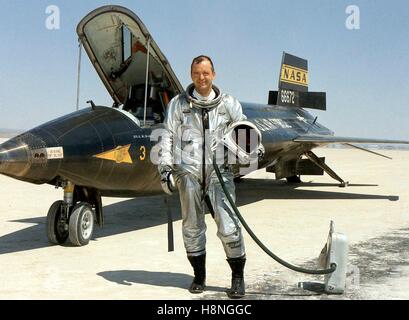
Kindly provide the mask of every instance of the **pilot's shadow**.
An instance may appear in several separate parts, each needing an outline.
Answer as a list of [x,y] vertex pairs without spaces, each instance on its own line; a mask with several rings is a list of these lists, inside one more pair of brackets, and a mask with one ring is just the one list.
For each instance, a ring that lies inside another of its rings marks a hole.
[[[128,285],[137,284],[152,285],[164,287],[172,287],[185,289],[189,288],[190,285],[193,279],[193,277],[189,275],[181,273],[163,272],[157,272],[141,270],[118,270],[114,271],[107,271],[96,273],[100,276],[109,281],[117,283],[121,285]],[[225,292],[226,288],[219,287],[213,286],[206,286],[206,291]]]

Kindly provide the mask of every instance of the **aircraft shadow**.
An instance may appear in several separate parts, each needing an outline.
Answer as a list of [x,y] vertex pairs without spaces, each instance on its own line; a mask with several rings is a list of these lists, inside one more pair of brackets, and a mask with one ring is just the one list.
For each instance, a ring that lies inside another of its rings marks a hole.
[[[318,200],[321,199],[342,200],[346,199],[355,200],[361,199],[382,200],[396,201],[399,200],[399,196],[393,195],[382,195],[368,194],[345,192],[354,187],[366,187],[371,186],[375,187],[378,185],[370,184],[351,184],[344,188],[340,188],[338,183],[318,183],[306,182],[290,184],[283,181],[264,179],[245,178],[240,183],[236,183],[236,188],[237,202],[239,206],[266,199],[301,199],[310,200],[314,199]],[[306,190],[298,189],[301,187],[333,187],[340,191],[324,191]]]
[[[156,197],[135,198],[104,206],[104,210],[105,222],[103,228],[95,226],[92,240],[109,236],[147,228],[167,223],[167,209],[163,196],[154,196]],[[0,237],[0,255],[3,254],[23,251],[37,249],[52,246],[48,241],[46,234],[46,217],[39,217],[9,221],[21,223],[36,224],[24,229],[22,229]],[[169,198],[172,209],[172,216],[175,221],[180,219],[180,207],[177,194]],[[63,245],[67,247],[73,246],[68,241]]]
[[[157,272],[141,270],[117,270],[115,271],[107,271],[96,273],[100,276],[109,281],[117,283],[121,285],[127,285],[138,284],[152,285],[164,287],[172,287],[185,289],[189,287],[193,279],[193,277],[189,275],[180,273],[166,272]],[[206,286],[206,291],[225,292],[226,288],[219,287],[215,286]]]
[[[339,183],[322,183],[306,182],[302,182],[298,184],[296,182],[295,185],[296,187],[300,186],[315,187],[336,187],[340,188]],[[379,186],[378,184],[348,184],[348,187],[374,187]]]
[[[104,206],[105,223],[103,228],[96,226],[94,231],[93,240],[114,235],[161,225],[167,223],[167,207],[163,196],[155,196],[126,200]],[[240,183],[236,184],[237,205],[241,206],[267,199],[303,199],[307,200],[320,199],[358,200],[359,199],[396,201],[400,197],[371,194],[366,194],[346,192],[350,187],[339,189],[337,183],[333,185],[340,191],[325,191],[305,190],[297,189],[302,185],[314,186],[314,183],[290,184],[278,181],[261,179],[245,179]],[[42,248],[51,246],[46,237],[46,216],[17,220],[11,222],[35,224],[23,229],[5,235],[0,237],[0,254],[4,254]],[[181,220],[179,196],[176,194],[169,197],[173,220]],[[64,246],[71,246],[68,241]]]

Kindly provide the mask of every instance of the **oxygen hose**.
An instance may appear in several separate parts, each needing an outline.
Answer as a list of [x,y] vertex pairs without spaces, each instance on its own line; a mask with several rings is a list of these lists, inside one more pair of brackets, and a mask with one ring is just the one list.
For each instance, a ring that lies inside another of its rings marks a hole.
[[260,241],[247,224],[237,208],[226,187],[218,167],[216,163],[216,154],[213,157],[213,166],[215,170],[217,177],[228,200],[234,211],[241,223],[252,238],[258,245],[261,249],[276,261],[286,267],[294,271],[309,274],[328,274],[334,272],[336,269],[336,264],[332,263],[329,269],[315,270],[302,268],[291,264],[283,260],[277,256],[272,252]]

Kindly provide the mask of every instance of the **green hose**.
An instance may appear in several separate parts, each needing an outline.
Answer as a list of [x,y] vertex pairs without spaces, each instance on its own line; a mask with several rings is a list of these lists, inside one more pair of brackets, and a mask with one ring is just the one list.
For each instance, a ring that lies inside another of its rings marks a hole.
[[213,166],[219,181],[228,200],[234,211],[241,223],[252,238],[259,246],[262,250],[279,263],[288,268],[297,272],[309,274],[328,274],[334,272],[336,269],[336,264],[332,263],[329,269],[315,270],[302,268],[291,264],[283,260],[277,256],[272,252],[260,241],[247,224],[237,208],[226,187],[218,167],[216,163],[216,154],[213,157]]

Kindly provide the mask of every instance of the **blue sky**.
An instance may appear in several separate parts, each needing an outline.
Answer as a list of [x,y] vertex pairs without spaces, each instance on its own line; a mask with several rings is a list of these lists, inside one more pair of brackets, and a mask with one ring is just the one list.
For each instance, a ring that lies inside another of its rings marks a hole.
[[[184,88],[190,83],[189,69],[192,57],[204,53],[213,57],[217,73],[216,84],[224,91],[236,96],[240,101],[266,103],[269,90],[277,90],[279,69],[283,51],[308,59],[310,91],[327,91],[327,112],[311,110],[312,114],[318,116],[318,121],[333,130],[337,135],[382,138],[409,139],[409,1],[352,0],[324,1],[220,0],[125,1],[35,0],[0,0],[0,38],[2,42],[0,53],[0,128],[28,129],[75,110],[78,45],[75,29],[78,22],[91,10],[106,4],[119,4],[131,9],[140,17],[169,61]],[[111,105],[111,99],[83,51],[81,79],[80,107],[86,107],[85,101],[91,99],[101,105]],[[360,8],[360,30],[348,30],[344,24],[349,15],[344,11],[349,4]],[[60,10],[60,30],[48,30],[44,24],[47,18],[46,7],[56,5]]]

